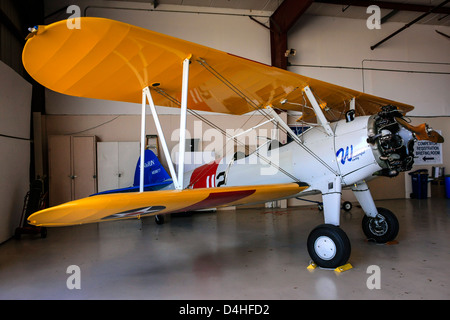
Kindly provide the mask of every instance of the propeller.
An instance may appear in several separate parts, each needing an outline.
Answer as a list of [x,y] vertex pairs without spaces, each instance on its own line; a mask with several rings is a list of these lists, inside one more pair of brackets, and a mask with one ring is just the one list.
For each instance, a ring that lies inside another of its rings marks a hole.
[[425,123],[415,126],[412,125],[402,118],[396,117],[396,121],[405,128],[410,131],[413,132],[418,140],[427,140],[436,143],[442,143],[444,142],[444,138],[437,132],[431,128]]

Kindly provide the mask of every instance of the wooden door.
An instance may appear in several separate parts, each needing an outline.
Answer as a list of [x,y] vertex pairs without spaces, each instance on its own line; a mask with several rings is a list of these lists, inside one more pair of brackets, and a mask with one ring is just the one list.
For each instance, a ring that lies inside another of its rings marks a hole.
[[48,150],[49,172],[49,202],[50,206],[53,206],[73,200],[72,199],[72,182],[71,178],[72,174],[71,165],[71,136],[48,136]]
[[73,154],[72,159],[72,173],[73,171],[72,196],[73,200],[84,198],[89,196],[97,192],[96,151],[96,140],[94,136],[72,136],[72,150]]

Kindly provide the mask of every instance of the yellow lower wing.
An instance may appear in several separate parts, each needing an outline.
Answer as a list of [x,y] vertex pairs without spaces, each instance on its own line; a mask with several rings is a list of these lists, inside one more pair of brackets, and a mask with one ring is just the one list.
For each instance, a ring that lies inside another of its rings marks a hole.
[[308,188],[308,186],[295,183],[236,187],[204,188],[200,189],[170,190],[145,192],[141,193],[123,193],[99,195],[70,202],[34,213],[28,219],[30,224],[38,226],[57,227],[123,219],[136,218],[153,215],[197,210],[216,207],[238,205],[252,203],[264,202],[293,196]]

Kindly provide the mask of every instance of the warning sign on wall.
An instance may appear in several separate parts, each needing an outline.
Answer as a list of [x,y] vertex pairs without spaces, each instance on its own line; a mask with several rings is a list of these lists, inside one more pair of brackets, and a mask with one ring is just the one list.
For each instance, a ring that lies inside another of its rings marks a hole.
[[442,144],[438,143],[434,143],[429,141],[416,141],[414,147],[414,151],[415,155],[414,164],[417,165],[428,165],[443,164],[442,149]]

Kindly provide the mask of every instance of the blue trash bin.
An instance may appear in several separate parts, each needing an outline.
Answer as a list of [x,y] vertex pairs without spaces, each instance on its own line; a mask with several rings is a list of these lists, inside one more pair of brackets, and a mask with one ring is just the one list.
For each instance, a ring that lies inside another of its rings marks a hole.
[[426,169],[422,169],[409,173],[412,179],[412,188],[413,192],[410,195],[411,198],[420,199],[426,199],[428,196],[427,192],[428,174],[428,170]]
[[446,175],[445,178],[446,195],[447,196],[445,197],[450,199],[450,175]]

